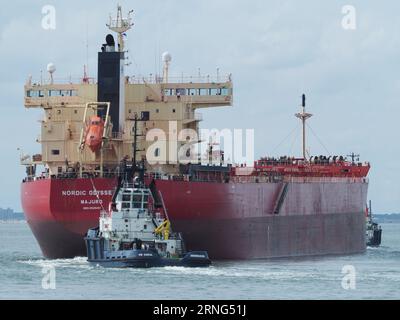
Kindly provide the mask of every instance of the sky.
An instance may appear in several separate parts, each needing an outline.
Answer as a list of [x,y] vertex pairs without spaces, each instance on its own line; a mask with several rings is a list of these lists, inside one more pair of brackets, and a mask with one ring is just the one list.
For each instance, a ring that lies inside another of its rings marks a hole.
[[[400,212],[400,150],[399,146],[400,84],[400,34],[400,1],[355,0],[351,1],[285,0],[268,1],[202,0],[164,0],[124,1],[120,3],[126,11],[134,9],[134,28],[128,32],[127,46],[131,63],[126,72],[130,75],[160,73],[161,53],[168,50],[172,55],[171,74],[197,75],[199,67],[201,74],[215,75],[218,67],[220,74],[232,73],[234,85],[234,106],[200,110],[203,115],[202,128],[255,129],[255,156],[301,155],[300,127],[294,113],[299,111],[302,93],[306,94],[308,111],[315,115],[308,122],[313,131],[308,134],[308,146],[312,155],[327,154],[346,155],[354,151],[371,164],[369,194],[375,213]],[[0,13],[0,73],[1,147],[0,206],[20,210],[20,183],[24,176],[24,168],[19,165],[19,147],[27,154],[40,153],[40,145],[35,141],[39,134],[42,110],[25,109],[23,105],[23,87],[29,75],[37,79],[50,61],[57,66],[56,78],[82,77],[84,64],[88,64],[90,76],[96,77],[97,53],[108,31],[105,25],[110,13],[115,12],[117,1],[26,1],[16,0],[3,3]],[[45,30],[42,26],[42,8],[46,5],[54,5],[56,16],[56,29]],[[348,12],[342,13],[343,7],[349,5],[354,8],[355,22],[350,28],[343,28],[343,21],[348,21]]]

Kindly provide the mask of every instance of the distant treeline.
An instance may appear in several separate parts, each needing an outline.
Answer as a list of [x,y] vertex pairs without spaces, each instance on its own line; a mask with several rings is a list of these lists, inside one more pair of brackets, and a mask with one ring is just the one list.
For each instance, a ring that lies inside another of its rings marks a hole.
[[[0,208],[0,221],[15,220],[25,220],[24,214],[20,212],[13,212],[15,211],[9,208],[5,209]],[[400,224],[400,213],[393,213],[389,214],[373,214],[373,220],[379,223],[384,223],[399,222]]]
[[373,214],[373,220],[379,223],[387,223],[396,222],[400,222],[400,214],[398,213],[392,213],[390,214]]
[[5,209],[0,208],[0,219],[1,221],[12,220],[25,220],[24,214],[19,212],[14,212],[11,208]]

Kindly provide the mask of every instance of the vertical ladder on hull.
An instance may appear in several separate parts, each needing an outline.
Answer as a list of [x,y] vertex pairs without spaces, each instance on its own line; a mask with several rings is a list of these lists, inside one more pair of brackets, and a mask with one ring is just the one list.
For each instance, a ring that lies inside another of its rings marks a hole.
[[154,204],[155,208],[162,208],[163,206],[162,201],[156,187],[154,180],[151,180],[153,181],[149,184],[149,188],[152,194],[153,198],[155,202]]
[[273,212],[275,214],[279,214],[282,206],[284,202],[288,189],[288,182],[285,182],[282,186],[280,190],[276,201],[275,204]]

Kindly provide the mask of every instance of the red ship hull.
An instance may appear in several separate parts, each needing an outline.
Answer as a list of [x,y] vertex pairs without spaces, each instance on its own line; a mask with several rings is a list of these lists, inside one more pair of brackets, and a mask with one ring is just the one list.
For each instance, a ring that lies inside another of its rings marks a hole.
[[[366,248],[364,207],[367,199],[368,184],[365,179],[336,179],[331,180],[290,182],[278,213],[274,212],[280,197],[283,183],[231,183],[193,182],[166,180],[156,180],[156,188],[160,191],[168,212],[174,230],[182,232],[188,250],[207,250],[212,259],[246,259],[335,254],[347,254],[363,252]],[[99,211],[103,208],[107,209],[116,185],[116,179],[45,179],[22,183],[21,201],[28,222],[42,250],[44,256],[50,258],[65,258],[85,255],[85,247],[83,237],[88,228],[98,226]]]

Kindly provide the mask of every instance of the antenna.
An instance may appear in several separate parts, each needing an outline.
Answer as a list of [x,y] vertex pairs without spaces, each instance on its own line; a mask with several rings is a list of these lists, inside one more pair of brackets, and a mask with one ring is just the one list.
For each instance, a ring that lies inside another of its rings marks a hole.
[[306,131],[305,133],[306,120],[311,117],[312,117],[312,114],[306,112],[305,110],[306,102],[306,97],[304,93],[302,96],[302,111],[299,113],[297,113],[294,115],[302,121],[302,143],[303,159],[306,160]]
[[129,30],[134,24],[130,21],[132,21],[131,14],[133,13],[133,9],[129,11],[127,17],[125,18],[122,17],[122,10],[120,5],[118,5],[117,10],[117,16],[114,20],[110,14],[110,21],[106,26],[111,30],[117,33],[118,33],[118,42],[119,52],[124,52],[124,41],[123,37],[125,34],[125,32]]
[[84,65],[84,74],[82,80],[83,83],[85,84],[89,84],[89,79],[87,71],[87,65]]
[[54,82],[53,75],[56,70],[56,68],[54,64],[53,63],[49,63],[47,66],[47,71],[50,75],[50,84],[53,84]]
[[89,29],[88,25],[88,21],[87,12],[86,14],[86,68],[85,72],[89,73],[88,72],[89,68],[89,42],[88,37],[89,39],[88,32],[89,34],[88,27]]
[[168,81],[169,65],[172,59],[172,57],[170,53],[166,51],[162,55],[162,59],[164,63],[163,70],[163,83],[167,83]]

